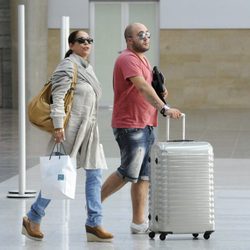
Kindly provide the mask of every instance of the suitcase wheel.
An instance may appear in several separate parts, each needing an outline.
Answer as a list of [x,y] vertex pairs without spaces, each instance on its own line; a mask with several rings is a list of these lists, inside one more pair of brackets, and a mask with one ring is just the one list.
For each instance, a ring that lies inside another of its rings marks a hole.
[[149,231],[149,237],[152,239],[154,239],[155,236],[155,232],[151,231],[150,233]]
[[161,239],[159,240],[163,240],[162,241],[166,239],[167,233],[161,233],[159,237]]
[[211,232],[207,231],[208,232],[205,232],[203,236],[204,238],[204,239],[208,240],[210,238]]
[[196,239],[197,239],[199,235],[198,233],[193,233],[195,234],[192,234],[195,240]]

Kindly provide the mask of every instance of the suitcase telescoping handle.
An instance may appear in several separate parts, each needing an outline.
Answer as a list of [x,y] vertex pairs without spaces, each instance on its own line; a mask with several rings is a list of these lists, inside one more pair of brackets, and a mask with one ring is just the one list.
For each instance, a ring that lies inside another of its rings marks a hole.
[[[185,113],[183,113],[181,114],[182,124],[182,140],[185,140],[185,133],[186,129],[185,124]],[[170,118],[168,115],[167,118],[166,133],[167,141],[169,141],[170,129]]]

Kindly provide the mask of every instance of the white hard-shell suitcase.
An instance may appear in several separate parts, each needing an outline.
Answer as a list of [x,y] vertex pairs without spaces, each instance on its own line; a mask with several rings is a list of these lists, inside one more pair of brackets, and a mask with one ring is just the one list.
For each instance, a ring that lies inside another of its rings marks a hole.
[[213,158],[213,147],[207,142],[185,140],[185,113],[182,116],[183,125],[182,140],[169,141],[169,118],[167,118],[167,142],[157,142],[152,146],[151,155],[150,191],[149,194],[149,236],[152,240],[158,232],[160,235],[160,239],[164,241],[168,234],[192,234],[195,239],[202,233],[205,239],[209,239],[211,233],[215,231],[214,214],[214,203]]

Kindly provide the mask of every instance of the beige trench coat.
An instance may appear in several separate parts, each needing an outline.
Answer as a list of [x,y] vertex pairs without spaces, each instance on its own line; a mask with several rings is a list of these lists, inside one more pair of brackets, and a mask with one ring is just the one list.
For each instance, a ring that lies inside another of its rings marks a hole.
[[[61,61],[52,76],[52,88],[53,104],[51,104],[51,115],[55,129],[63,127],[63,119],[65,115],[64,108],[64,103],[63,99],[72,82],[73,74],[73,63],[77,64],[77,82],[74,94],[73,103],[68,124],[65,130],[65,142],[63,143],[66,153],[73,157],[77,157],[77,166],[87,169],[107,168],[106,162],[102,146],[99,141],[99,134],[97,120],[98,104],[101,94],[100,85],[90,64],[89,64],[79,56],[75,54],[71,54],[69,57]],[[53,143],[53,138],[50,143],[50,149]]]

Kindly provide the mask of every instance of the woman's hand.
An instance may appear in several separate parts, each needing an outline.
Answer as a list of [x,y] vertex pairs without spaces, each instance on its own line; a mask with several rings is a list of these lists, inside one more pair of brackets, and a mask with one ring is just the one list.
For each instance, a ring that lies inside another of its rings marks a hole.
[[62,128],[57,128],[55,129],[54,130],[54,137],[55,143],[60,143],[64,141],[65,139],[64,129]]

